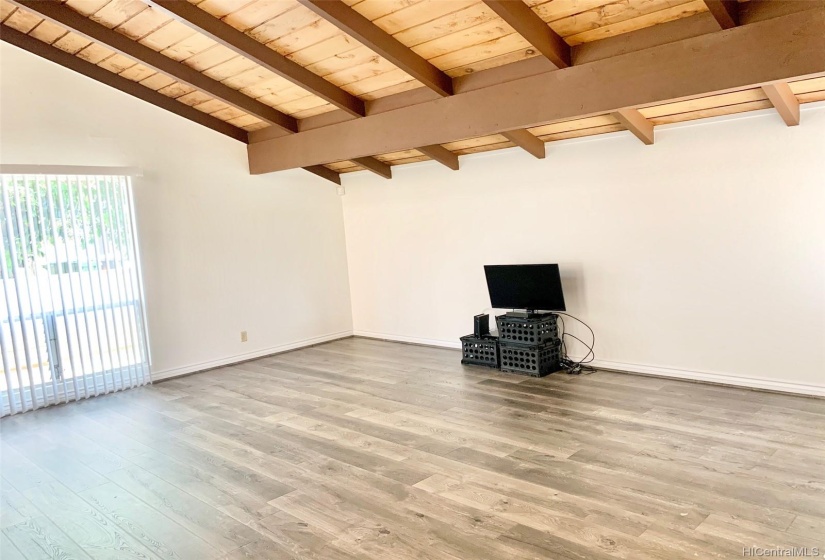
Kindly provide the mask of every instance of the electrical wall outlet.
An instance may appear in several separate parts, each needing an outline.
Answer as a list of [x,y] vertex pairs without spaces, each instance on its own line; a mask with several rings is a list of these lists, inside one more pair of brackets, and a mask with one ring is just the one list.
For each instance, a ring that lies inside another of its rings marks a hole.
[[247,342],[248,340],[248,338],[247,331],[241,331],[240,335],[241,341],[242,342]]

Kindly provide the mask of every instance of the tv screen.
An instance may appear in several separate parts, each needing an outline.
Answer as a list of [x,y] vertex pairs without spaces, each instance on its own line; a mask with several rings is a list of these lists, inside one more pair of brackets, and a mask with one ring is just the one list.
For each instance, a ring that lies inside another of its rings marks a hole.
[[566,311],[558,264],[533,264],[531,265],[485,265],[485,272],[492,308],[554,311]]

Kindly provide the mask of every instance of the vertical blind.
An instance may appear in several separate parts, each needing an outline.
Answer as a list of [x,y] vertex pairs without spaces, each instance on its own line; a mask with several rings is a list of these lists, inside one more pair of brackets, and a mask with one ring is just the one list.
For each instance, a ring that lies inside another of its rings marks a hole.
[[127,176],[97,175],[20,174],[2,173],[2,195],[0,199],[0,234],[3,248],[2,271],[3,294],[0,298],[0,349],[2,356],[0,383],[0,408],[3,416],[61,402],[67,402],[142,385],[149,382],[149,354],[130,180]]

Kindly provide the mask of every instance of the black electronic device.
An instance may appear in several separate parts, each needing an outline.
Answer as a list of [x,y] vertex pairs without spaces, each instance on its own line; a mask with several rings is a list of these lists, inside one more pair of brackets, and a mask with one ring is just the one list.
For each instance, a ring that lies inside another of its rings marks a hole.
[[530,264],[528,265],[484,265],[485,273],[492,307],[500,309],[522,309],[528,312],[527,316],[538,310],[549,311],[566,311],[558,264]]
[[481,337],[490,334],[489,325],[489,314],[480,314],[475,316],[474,317],[474,335],[477,337]]

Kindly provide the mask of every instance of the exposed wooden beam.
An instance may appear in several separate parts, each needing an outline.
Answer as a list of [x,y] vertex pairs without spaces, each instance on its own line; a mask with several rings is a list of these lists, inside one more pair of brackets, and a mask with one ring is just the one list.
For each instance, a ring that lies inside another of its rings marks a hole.
[[297,120],[265,104],[255,100],[181,63],[175,61],[123,35],[96,22],[53,0],[10,0],[13,4],[35,13],[48,20],[59,24],[91,40],[104,45],[122,54],[132,58],[155,70],[166,74],[193,87],[201,90],[234,107],[290,132],[297,132]]
[[[696,15],[579,45],[572,48],[574,65],[581,65],[686,39],[719,32],[718,24],[708,11]],[[457,77],[453,80],[454,94],[458,95],[498,84],[552,71],[555,67],[545,57],[533,57],[521,61]],[[790,2],[779,0],[761,0],[757,2],[745,2],[740,16],[742,26],[802,11],[814,9],[822,6],[822,0],[797,0]],[[427,88],[418,88],[366,102],[368,115],[373,115],[438,99],[439,95]],[[304,131],[328,126],[356,118],[340,110],[336,110],[299,120],[299,130]],[[250,133],[250,144],[282,136],[287,133],[275,127],[270,127]]]
[[571,65],[571,47],[537,15],[533,10],[520,0],[483,0],[485,4],[512,27],[520,35],[558,68],[565,68]]
[[186,119],[209,128],[246,144],[248,135],[246,131],[184,104],[135,82],[122,77],[105,69],[13,29],[3,24],[0,34],[1,40],[87,77],[175,114]]
[[[329,102],[351,115],[358,117],[365,116],[365,105],[363,101],[290,60],[263,44],[192,4],[178,0],[147,0],[149,4],[165,12],[187,25],[196,29],[222,45]],[[391,167],[373,158],[359,158],[358,164],[386,178],[391,178]],[[327,168],[321,166],[317,174],[333,173]]]
[[459,160],[457,155],[438,144],[416,148],[417,150],[432,159],[453,170],[459,170]]
[[568,119],[614,112],[626,107],[635,107],[751,87],[798,77],[825,75],[825,6],[717,33],[691,38],[559,71],[551,71],[462,94],[249,145],[250,169],[254,174],[407,149],[536,126]]
[[704,0],[707,7],[722,29],[729,29],[735,27],[739,24],[739,8],[737,0]]
[[391,166],[373,157],[362,157],[358,158],[354,158],[351,160],[365,169],[374,173],[385,179],[391,179],[392,175]]
[[795,126],[800,124],[800,105],[795,95],[786,82],[778,82],[780,83],[766,84],[761,87],[777,111],[788,126]]
[[340,174],[322,165],[317,165],[313,166],[310,166],[302,168],[320,177],[327,180],[332,182],[338,185],[342,185]]
[[544,159],[546,154],[544,142],[528,131],[523,129],[518,130],[508,131],[501,133],[504,137],[534,156],[539,159]]
[[646,145],[652,145],[654,142],[654,125],[644,117],[638,110],[629,108],[623,108],[614,113],[615,118],[627,129]]
[[195,29],[238,54],[252,61],[355,116],[365,116],[364,102],[312,72],[281,55],[272,49],[192,4],[186,1],[172,0],[146,0],[153,6],[167,13],[174,18]]
[[429,88],[444,96],[453,95],[452,79],[419,55],[340,0],[297,0],[302,4],[339,28]]

